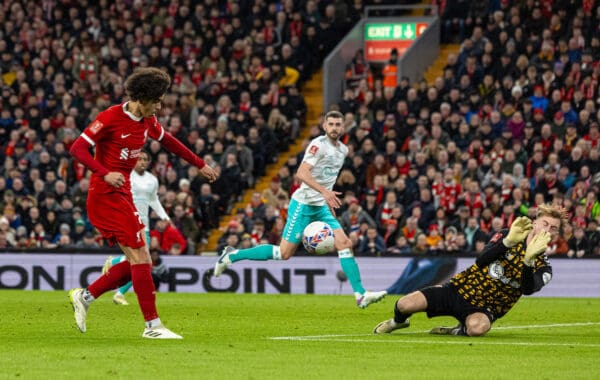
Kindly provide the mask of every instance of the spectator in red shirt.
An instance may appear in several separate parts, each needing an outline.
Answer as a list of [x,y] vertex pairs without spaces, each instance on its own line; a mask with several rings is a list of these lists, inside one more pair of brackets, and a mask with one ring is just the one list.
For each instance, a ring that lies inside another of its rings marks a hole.
[[453,170],[451,168],[447,168],[444,172],[443,182],[438,185],[434,190],[434,196],[437,202],[448,214],[453,215],[456,210],[458,198],[462,191],[461,185],[456,181]]
[[552,132],[550,124],[544,124],[541,129],[539,142],[541,143],[544,155],[545,156],[547,156],[550,152],[552,148],[554,141],[556,137]]
[[[170,254],[174,254],[177,250],[181,255],[181,252],[185,252],[187,247],[187,243],[185,238],[177,228],[167,221],[163,220],[158,220],[154,229],[150,233],[151,239],[156,238],[161,250]],[[174,249],[177,244],[179,245],[179,249]]]
[[596,149],[599,147],[600,137],[599,127],[597,123],[591,123],[589,128],[589,132],[583,136],[583,139],[590,144],[590,148]]

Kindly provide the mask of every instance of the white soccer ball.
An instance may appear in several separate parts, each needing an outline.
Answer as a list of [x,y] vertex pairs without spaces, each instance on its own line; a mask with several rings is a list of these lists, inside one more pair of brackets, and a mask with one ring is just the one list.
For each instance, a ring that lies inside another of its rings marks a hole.
[[321,255],[334,251],[334,236],[332,228],[326,223],[319,221],[310,223],[305,229],[304,228],[302,242],[304,247],[309,253]]

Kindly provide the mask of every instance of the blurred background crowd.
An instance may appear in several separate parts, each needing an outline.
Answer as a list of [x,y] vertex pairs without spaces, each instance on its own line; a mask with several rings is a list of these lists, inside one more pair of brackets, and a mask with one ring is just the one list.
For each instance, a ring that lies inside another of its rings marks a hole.
[[[0,13],[0,172],[0,248],[92,248],[104,245],[86,218],[85,207],[89,173],[67,153],[73,141],[103,108],[124,101],[123,80],[138,66],[163,67],[174,79],[159,118],[164,127],[220,172],[220,179],[211,185],[202,180],[197,169],[167,154],[156,141],[149,142],[150,169],[160,180],[159,196],[173,223],[152,220],[152,246],[168,254],[200,254],[207,237],[240,198],[290,144],[307,144],[295,139],[305,123],[306,106],[301,87],[320,66],[325,56],[362,16],[365,5],[381,4],[385,1],[268,0],[240,1],[194,0],[4,1]],[[386,80],[385,66],[366,63],[361,50],[345,68],[347,80],[342,101],[329,107],[345,114],[346,133],[343,140],[351,150],[335,187],[344,194],[338,217],[354,243],[356,254],[385,255],[433,252],[479,252],[492,234],[506,227],[519,215],[534,215],[537,205],[546,202],[561,204],[572,214],[571,223],[552,244],[550,253],[572,257],[597,256],[600,243],[599,218],[600,8],[594,0],[439,1],[443,43],[460,44],[459,54],[449,54],[447,65],[434,83]],[[290,158],[263,192],[255,192],[248,206],[237,209],[219,244],[246,247],[265,241],[277,243],[284,226],[289,198],[300,185],[294,175],[303,154]],[[321,133],[317,125],[309,125],[311,138]]]

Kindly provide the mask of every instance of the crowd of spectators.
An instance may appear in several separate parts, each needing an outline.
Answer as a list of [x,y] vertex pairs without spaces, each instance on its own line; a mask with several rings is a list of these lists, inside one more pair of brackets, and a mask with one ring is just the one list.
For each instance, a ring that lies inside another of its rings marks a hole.
[[[199,244],[245,189],[250,189],[281,150],[290,145],[303,124],[306,107],[300,90],[325,55],[362,15],[363,2],[291,1],[117,1],[113,3],[15,1],[6,2],[0,15],[0,67],[2,78],[0,133],[2,172],[0,179],[0,247],[93,247],[100,244],[84,212],[89,183],[85,170],[67,154],[70,144],[101,109],[124,100],[122,81],[136,66],[160,66],[172,73],[173,83],[159,119],[164,126],[220,172],[220,180],[213,184],[204,183],[196,169],[164,153],[157,141],[149,144],[152,171],[159,179],[161,201],[175,223],[152,223],[152,244],[171,254],[197,253]],[[509,225],[517,215],[532,215],[542,202],[560,203],[572,213],[571,223],[553,243],[551,253],[574,257],[598,255],[599,240],[599,143],[600,8],[587,1],[575,8],[563,2],[477,2],[477,7],[450,0],[439,4],[446,36],[461,43],[460,53],[450,55],[442,75],[433,82],[411,83],[404,77],[396,87],[383,86],[380,73],[365,61],[336,108],[345,113],[346,133],[343,140],[351,149],[335,188],[343,192],[344,204],[338,215],[358,254],[375,255],[438,252],[479,252],[492,234]],[[246,247],[263,242],[278,243],[286,217],[288,199],[300,185],[294,175],[303,154],[291,157],[263,193],[255,192],[249,205],[236,211],[219,244]],[[317,125],[309,127],[312,138],[322,133]]]
[[421,81],[414,86],[404,77],[398,87],[390,90],[376,80],[371,84],[370,73],[376,71],[362,64],[363,79],[354,77],[338,108],[346,114],[347,132],[346,140],[353,152],[337,185],[346,192],[347,210],[342,210],[341,221],[351,220],[350,235],[359,254],[389,254],[444,251],[479,252],[494,233],[509,226],[518,215],[534,216],[537,205],[547,202],[563,205],[571,215],[571,223],[552,244],[549,253],[571,257],[598,256],[600,209],[598,194],[600,189],[599,132],[600,110],[600,7],[589,1],[574,7],[567,1],[544,2],[530,1],[472,2],[446,1],[440,11],[443,16],[444,40],[461,42],[459,54],[451,54],[441,76],[432,83]]
[[359,0],[352,6],[312,0],[303,1],[127,0],[74,1],[70,0],[44,1],[2,1],[0,19],[0,247],[37,248],[95,247],[102,244],[86,217],[85,202],[89,185],[88,172],[67,154],[71,144],[102,109],[126,100],[122,82],[136,67],[153,66],[163,68],[171,74],[173,83],[158,118],[165,128],[218,170],[221,179],[210,185],[201,180],[197,169],[165,153],[158,142],[152,141],[148,146],[152,159],[151,170],[159,179],[161,201],[173,219],[176,230],[152,222],[152,244],[170,253],[196,253],[210,230],[218,226],[219,218],[228,212],[242,191],[253,186],[256,178],[265,175],[265,168],[293,141],[304,121],[306,105],[300,92],[302,85],[320,65],[323,58],[362,15],[362,4]]
[[[347,68],[348,78],[342,101],[332,107],[345,113],[346,133],[342,140],[350,146],[350,153],[335,187],[344,194],[344,204],[337,215],[353,242],[355,253],[366,255],[388,255],[443,252],[478,253],[495,233],[508,227],[518,215],[534,216],[538,205],[547,202],[563,205],[571,215],[571,222],[551,245],[548,254],[569,257],[599,256],[600,189],[599,132],[600,110],[600,7],[589,1],[574,7],[567,1],[545,2],[530,1],[470,2],[448,0],[440,3],[446,42],[461,42],[459,54],[451,54],[441,76],[431,84],[423,80],[414,84],[402,77],[398,86],[390,87],[383,84],[381,68],[365,61],[360,49]],[[260,234],[251,233],[246,237],[254,244],[261,240],[275,242],[279,237],[277,217],[272,215],[260,228]],[[289,195],[295,190],[292,174],[301,157],[293,157],[282,177],[283,190]],[[227,227],[238,236],[248,231],[241,221],[247,217],[240,209],[239,217]],[[248,207],[255,214],[276,206],[260,204],[258,196]],[[235,245],[237,240],[226,235],[222,243]]]

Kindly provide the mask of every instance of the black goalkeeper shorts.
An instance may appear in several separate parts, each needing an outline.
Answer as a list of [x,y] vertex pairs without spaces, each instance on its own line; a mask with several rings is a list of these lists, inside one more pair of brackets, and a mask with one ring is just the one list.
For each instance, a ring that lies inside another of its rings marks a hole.
[[439,316],[452,316],[460,322],[464,324],[468,315],[479,312],[485,314],[489,319],[492,324],[496,318],[494,314],[485,309],[476,307],[468,303],[451,284],[446,284],[442,286],[433,286],[425,288],[421,290],[425,297],[428,305],[426,311],[428,318]]

